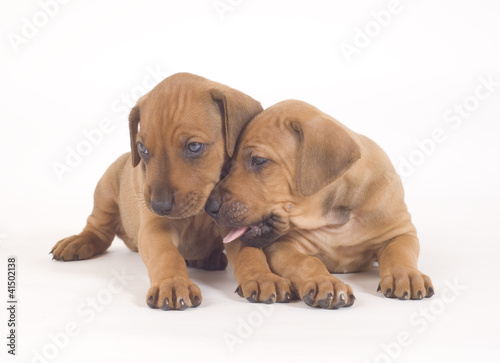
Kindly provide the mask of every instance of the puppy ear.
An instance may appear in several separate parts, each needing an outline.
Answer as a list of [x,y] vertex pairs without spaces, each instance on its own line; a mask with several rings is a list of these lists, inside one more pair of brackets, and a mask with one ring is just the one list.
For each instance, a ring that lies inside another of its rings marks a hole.
[[328,119],[320,118],[301,122],[297,121],[292,121],[290,125],[292,129],[296,134],[299,140],[298,175],[298,188],[300,193],[304,196],[310,196],[332,182],[343,174],[351,165],[354,162],[361,157],[360,148],[354,140],[345,129],[333,121]]
[[140,163],[140,157],[136,143],[136,140],[140,118],[140,111],[139,104],[136,104],[132,109],[129,115],[129,126],[130,134],[131,150],[132,164],[134,168]]
[[224,128],[226,145],[226,151],[229,157],[233,155],[237,140],[240,133],[244,127],[252,118],[263,110],[259,102],[239,91],[227,87],[227,89],[215,89],[211,90],[211,94],[212,98],[218,106],[221,113],[224,124]]

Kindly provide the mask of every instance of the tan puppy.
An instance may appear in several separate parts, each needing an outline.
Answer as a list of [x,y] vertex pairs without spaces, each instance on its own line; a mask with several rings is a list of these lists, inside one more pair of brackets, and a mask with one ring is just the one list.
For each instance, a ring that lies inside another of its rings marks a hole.
[[[222,226],[234,228],[224,242],[238,241],[226,244],[229,261],[234,267],[236,278],[239,284],[238,293],[252,301],[289,301],[292,293],[287,284],[287,280],[308,305],[326,308],[338,308],[352,305],[355,299],[351,287],[329,274],[364,271],[378,261],[381,281],[379,288],[385,296],[403,299],[419,299],[432,296],[434,292],[431,280],[417,269],[419,242],[404,200],[402,184],[389,159],[380,147],[366,137],[355,133],[334,119],[310,105],[299,101],[285,101],[273,106],[256,116],[247,126],[241,135],[229,174],[214,190],[205,208]],[[286,279],[281,281],[271,271]],[[265,255],[258,249],[250,246],[263,248]]]
[[148,270],[151,286],[147,294],[147,303],[150,307],[168,310],[199,306],[202,298],[200,290],[188,277],[186,262],[192,266],[211,270],[224,269],[227,264],[219,229],[208,215],[201,213],[212,188],[219,182],[224,164],[233,153],[237,137],[246,123],[262,109],[259,103],[243,93],[228,87],[188,73],[179,73],[165,79],[146,95],[142,97],[131,111],[129,119],[130,125],[131,152],[122,156],[109,167],[97,185],[94,196],[94,207],[81,234],[58,241],[52,251],[54,259],[64,261],[86,259],[104,252],[110,245],[115,235],[122,239],[131,250],[139,253]]

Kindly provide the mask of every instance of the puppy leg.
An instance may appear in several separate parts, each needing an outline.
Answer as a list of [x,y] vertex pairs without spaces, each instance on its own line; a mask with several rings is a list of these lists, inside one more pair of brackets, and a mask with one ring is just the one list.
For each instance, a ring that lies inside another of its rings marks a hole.
[[97,184],[94,194],[94,205],[92,213],[87,220],[87,224],[80,234],[68,237],[58,242],[52,249],[53,259],[64,261],[83,260],[104,252],[110,245],[115,235],[115,229],[120,219],[113,186],[113,182],[115,175],[112,168],[109,168]]
[[249,302],[262,302],[266,303],[283,302],[288,302],[294,299],[294,294],[289,281],[271,272],[267,262],[265,255],[261,249],[252,247],[244,246],[239,240],[226,244],[226,251],[229,262],[233,266],[235,278],[239,285],[235,292],[242,297],[246,298]]
[[227,266],[228,261],[227,257],[221,249],[217,249],[212,252],[208,258],[200,260],[185,260],[187,266],[195,268],[209,270],[209,271],[224,270]]
[[395,238],[388,242],[386,246],[381,251],[378,258],[379,264],[381,281],[378,290],[382,292],[386,297],[396,297],[403,300],[410,299],[420,299],[434,295],[434,289],[431,281],[429,277],[421,273],[417,268],[417,263],[419,252],[419,243],[416,236],[407,234]]
[[202,300],[201,292],[197,285],[189,279],[186,264],[184,259],[172,242],[170,232],[159,223],[150,222],[140,229],[139,234],[139,253],[148,270],[151,286],[147,294],[146,300],[149,307],[154,308],[160,308],[164,310],[184,310],[189,307],[196,307],[200,305]]
[[292,242],[283,241],[275,243],[265,250],[271,270],[284,278],[289,279],[298,292],[303,301],[308,305],[329,309],[336,309],[342,307],[349,307],[354,303],[355,298],[351,287],[330,274],[326,267],[318,258],[304,254],[297,250]]

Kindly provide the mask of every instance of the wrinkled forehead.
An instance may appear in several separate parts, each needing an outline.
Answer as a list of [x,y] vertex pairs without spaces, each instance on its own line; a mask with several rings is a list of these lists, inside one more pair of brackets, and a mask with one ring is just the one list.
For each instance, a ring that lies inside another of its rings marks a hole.
[[150,132],[150,128],[154,127],[153,132],[172,132],[173,130],[181,128],[189,130],[195,133],[198,132],[209,134],[214,137],[222,132],[221,127],[222,117],[208,93],[194,90],[177,90],[168,92],[167,91],[148,94],[142,102],[140,108],[140,127],[142,131]]
[[266,157],[280,158],[295,155],[298,145],[298,140],[290,126],[289,120],[285,117],[281,117],[278,115],[266,115],[266,112],[264,111],[249,123],[245,129],[240,139],[238,151],[243,151],[247,152],[252,151],[264,153]]

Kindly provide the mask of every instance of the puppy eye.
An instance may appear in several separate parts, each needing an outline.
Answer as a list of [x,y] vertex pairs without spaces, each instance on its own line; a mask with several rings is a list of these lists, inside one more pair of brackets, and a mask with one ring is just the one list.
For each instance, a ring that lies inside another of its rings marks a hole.
[[264,164],[269,161],[268,159],[261,157],[252,157],[251,162],[252,166],[260,166]]
[[137,143],[138,149],[142,157],[146,160],[150,159],[149,158],[149,153],[148,149],[141,143],[139,142]]
[[189,152],[193,153],[194,154],[200,153],[204,148],[204,144],[202,143],[197,142],[193,142],[188,144],[188,148]]

